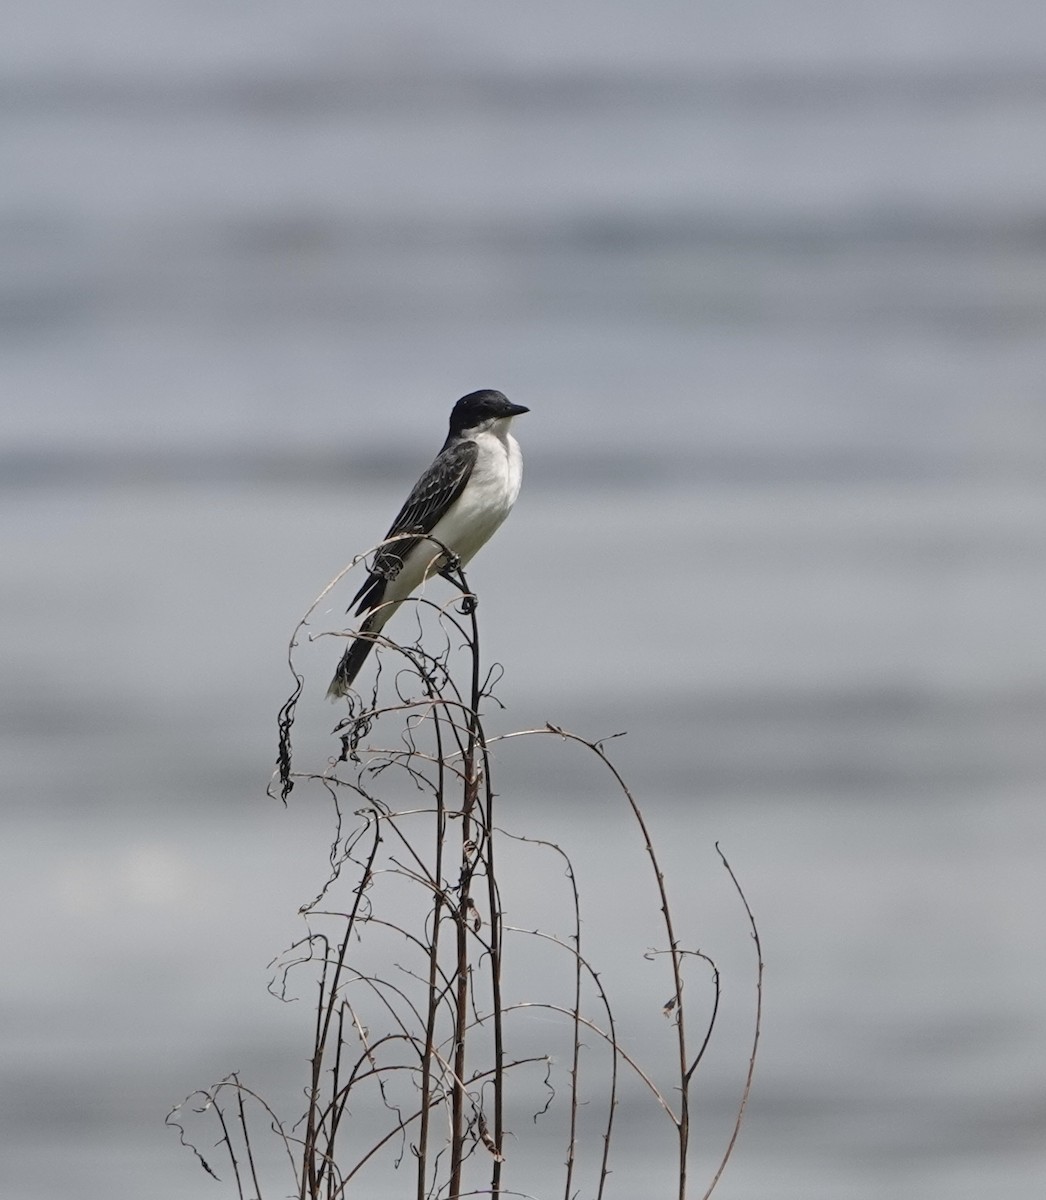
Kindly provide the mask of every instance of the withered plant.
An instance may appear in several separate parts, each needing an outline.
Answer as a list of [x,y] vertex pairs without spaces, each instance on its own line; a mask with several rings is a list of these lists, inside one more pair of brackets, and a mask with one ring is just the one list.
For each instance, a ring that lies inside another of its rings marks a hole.
[[[288,648],[295,689],[280,712],[277,768],[269,792],[286,802],[299,785],[326,790],[336,817],[328,878],[301,911],[307,931],[277,962],[271,989],[278,997],[311,996],[315,1005],[303,1110],[286,1117],[235,1074],[186,1098],[167,1118],[210,1175],[227,1174],[240,1200],[296,1196],[301,1200],[413,1195],[419,1200],[452,1200],[471,1195],[612,1196],[615,1128],[626,1080],[636,1081],[674,1132],[677,1153],[661,1157],[664,1172],[647,1194],[688,1196],[693,1083],[720,1013],[720,974],[711,958],[681,941],[647,820],[601,743],[552,725],[489,737],[484,724],[502,669],[483,669],[475,598],[460,570],[448,572],[461,594],[440,607],[424,594],[412,599],[418,636],[407,645],[378,637],[378,672],[367,697],[351,692],[322,769],[297,770],[291,740],[306,679],[296,664],[299,644],[321,602],[346,572],[330,583],[299,624]],[[632,820],[649,864],[650,899],[660,912],[665,945],[646,956],[664,958],[668,980],[652,1019],[670,1028],[675,1049],[667,1078],[624,1038],[583,928],[581,894],[568,850],[532,830],[511,832],[500,824],[491,749],[508,738],[562,739],[593,757]],[[719,853],[743,907],[755,949],[755,1016],[747,1067],[731,1133],[703,1194],[711,1195],[734,1148],[750,1090],[760,1029],[763,963],[755,921],[734,872]],[[521,905],[503,887],[533,894],[563,888],[562,928],[524,928],[505,919]],[[684,978],[692,961],[708,976],[701,1021],[693,1020],[684,995]],[[503,879],[497,872],[506,850],[542,855],[536,865]],[[202,1154],[199,1122],[215,1122],[218,1165]],[[282,1175],[258,1152],[261,1137],[279,1145]],[[529,1132],[538,1121],[542,1131],[536,1149]],[[552,954],[532,967],[537,948]]]

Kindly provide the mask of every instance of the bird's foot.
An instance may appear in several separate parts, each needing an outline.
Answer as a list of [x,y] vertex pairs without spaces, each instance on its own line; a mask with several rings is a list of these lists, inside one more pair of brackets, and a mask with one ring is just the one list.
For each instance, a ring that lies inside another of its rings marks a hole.
[[444,562],[438,572],[440,576],[459,586],[458,581],[454,578],[455,574],[460,573],[462,564],[459,556],[447,553],[444,557]]
[[460,610],[463,615],[470,615],[475,612],[478,602],[475,595],[464,590],[461,577],[462,564],[459,556],[447,552],[443,566],[439,570],[438,574],[459,589],[461,593],[461,605]]

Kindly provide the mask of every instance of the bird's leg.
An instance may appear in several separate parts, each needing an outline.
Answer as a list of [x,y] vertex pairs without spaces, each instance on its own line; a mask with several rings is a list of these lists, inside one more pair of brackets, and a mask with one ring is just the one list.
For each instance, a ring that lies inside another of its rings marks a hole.
[[478,602],[477,597],[464,589],[460,578],[461,562],[459,556],[448,554],[446,563],[439,570],[439,575],[458,588],[461,593],[461,611],[463,615],[470,615],[475,612]]
[[443,565],[439,569],[438,574],[449,581],[457,585],[457,580],[454,579],[454,573],[461,571],[461,562],[460,557],[447,551],[444,555]]

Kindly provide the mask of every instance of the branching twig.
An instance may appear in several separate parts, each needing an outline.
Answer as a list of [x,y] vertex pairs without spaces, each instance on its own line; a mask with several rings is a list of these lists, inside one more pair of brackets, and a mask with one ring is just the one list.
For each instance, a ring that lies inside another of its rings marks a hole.
[[[197,1113],[214,1112],[238,1197],[263,1199],[263,1173],[252,1142],[249,1104],[257,1101],[293,1166],[298,1200],[338,1200],[381,1160],[395,1167],[412,1154],[415,1200],[455,1200],[468,1195],[523,1196],[505,1188],[507,1095],[541,1063],[544,1069],[534,1119],[560,1113],[565,1147],[563,1200],[583,1192],[582,1168],[599,1163],[593,1194],[603,1200],[607,1187],[621,1076],[634,1078],[670,1124],[677,1142],[675,1184],[678,1200],[687,1196],[691,1087],[716,1025],[721,996],[719,969],[708,955],[680,944],[662,867],[643,810],[599,740],[587,740],[556,725],[488,738],[481,711],[502,676],[501,666],[482,666],[476,600],[458,563],[443,569],[461,595],[440,605],[420,594],[411,599],[419,640],[406,646],[376,634],[377,674],[368,698],[354,691],[334,731],[338,751],[317,771],[293,771],[291,737],[306,679],[295,663],[295,650],[316,609],[361,555],[326,587],[295,628],[287,651],[294,689],[280,711],[277,765],[269,791],[285,803],[296,782],[315,781],[328,792],[336,816],[327,881],[301,912],[311,927],[278,964],[269,990],[289,1002],[288,974],[309,967],[314,974],[315,1013],[304,1114],[286,1128],[272,1109],[231,1074],[209,1092],[195,1093],[167,1117],[207,1173],[217,1173],[186,1136],[181,1110],[199,1097]],[[579,746],[598,758],[625,800],[650,864],[667,947],[648,952],[668,962],[672,989],[663,1010],[674,1028],[675,1079],[666,1079],[621,1044],[608,993],[582,934],[582,894],[570,856],[556,843],[497,826],[490,746],[509,738],[548,734]],[[570,930],[560,933],[504,923],[502,889],[495,869],[499,837],[558,856],[570,889]],[[566,1003],[506,995],[505,952],[522,938],[567,958],[571,993]],[[508,1050],[521,1015],[538,1011],[564,1018],[570,1031],[569,1088],[557,1088],[551,1054],[519,1055]],[[582,1070],[588,1034],[604,1049],[592,1062],[605,1076],[606,1116],[597,1153],[584,1158]],[[731,1138],[704,1198],[710,1197],[734,1149],[749,1099],[761,1026],[763,962],[756,924],[737,877],[719,852],[747,915],[757,955],[756,1018],[746,1080]],[[688,1044],[683,965],[695,958],[711,965],[714,993],[710,1017],[697,1050]],[[384,1123],[361,1143],[357,1118],[364,1103]],[[442,631],[434,652],[421,644],[433,619]],[[489,1188],[469,1188],[483,1163],[490,1165]],[[402,911],[394,906],[392,883],[409,896]],[[221,1098],[230,1088],[236,1108],[227,1115]],[[347,904],[334,898],[351,886]]]

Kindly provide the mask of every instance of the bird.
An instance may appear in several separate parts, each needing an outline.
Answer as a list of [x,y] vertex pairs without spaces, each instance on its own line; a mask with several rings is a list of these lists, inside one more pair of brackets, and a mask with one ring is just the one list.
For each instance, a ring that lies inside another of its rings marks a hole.
[[430,576],[465,566],[505,520],[519,495],[522,477],[522,457],[519,444],[509,430],[514,418],[530,411],[527,407],[510,402],[502,392],[485,388],[460,397],[451,410],[448,435],[434,461],[419,478],[376,553],[369,575],[349,605],[364,619],[338,665],[326,695],[336,701],[347,694],[374,645],[377,635],[403,602]]

